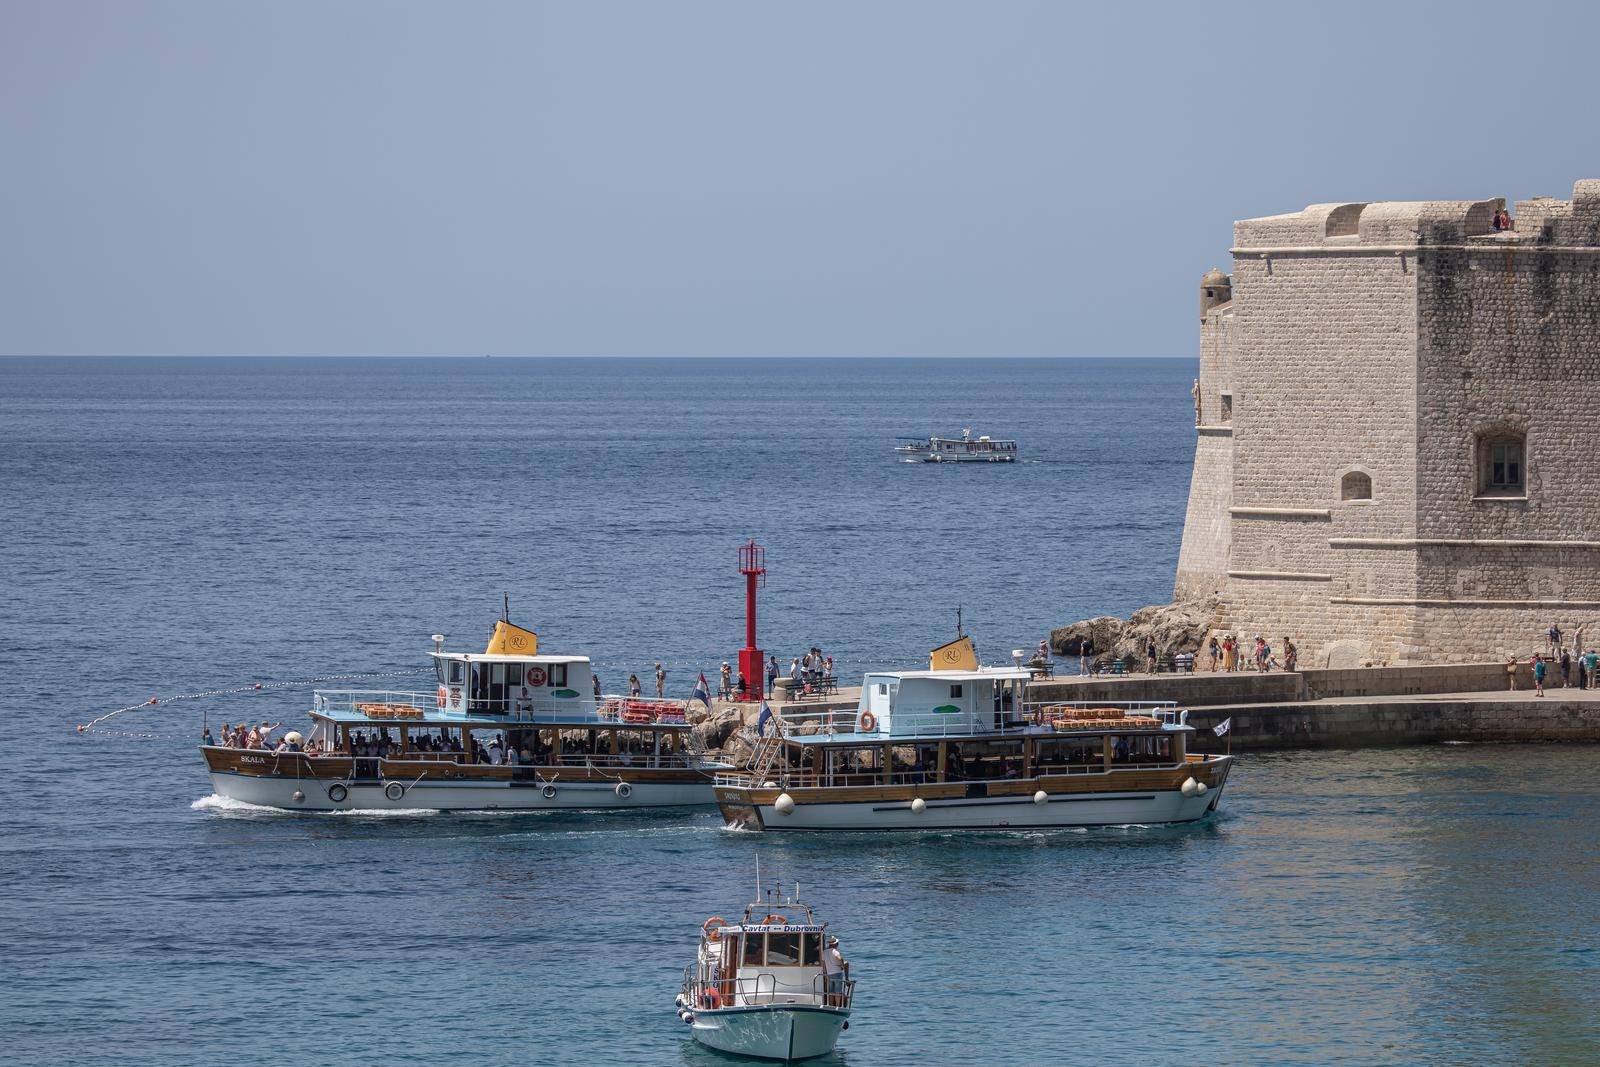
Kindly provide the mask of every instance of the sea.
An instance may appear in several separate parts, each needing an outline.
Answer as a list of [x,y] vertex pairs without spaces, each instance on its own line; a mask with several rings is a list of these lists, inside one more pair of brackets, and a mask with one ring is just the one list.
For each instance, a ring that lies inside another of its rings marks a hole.
[[[0,1028],[6,1064],[575,1064],[723,1065],[741,1062],[694,1044],[672,1005],[703,919],[737,912],[763,882],[798,886],[838,936],[858,984],[854,1020],[828,1063],[859,1065],[1588,1064],[1600,1063],[1600,835],[1594,747],[1459,745],[1241,755],[1218,815],[1205,825],[1052,832],[788,837],[727,831],[712,809],[622,814],[294,814],[251,808],[214,797],[195,746],[203,723],[304,720],[313,686],[407,685],[440,632],[449,648],[477,649],[504,608],[548,649],[590,655],[610,691],[664,663],[669,695],[684,696],[744,644],[743,544],[765,548],[757,640],[783,662],[819,646],[846,678],[880,667],[914,667],[962,626],[990,664],[1032,647],[1054,626],[1169,599],[1193,458],[1192,359],[0,359],[0,620],[5,652],[0,797]],[[896,441],[963,430],[1019,441],[1017,465],[935,466],[897,462]]]

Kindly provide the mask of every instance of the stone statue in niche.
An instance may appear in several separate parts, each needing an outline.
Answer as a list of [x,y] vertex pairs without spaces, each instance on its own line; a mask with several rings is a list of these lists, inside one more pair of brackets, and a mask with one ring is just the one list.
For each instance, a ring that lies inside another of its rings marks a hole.
[[1202,397],[1201,386],[1199,380],[1195,378],[1192,389],[1192,395],[1194,403],[1195,413],[1195,425],[1198,426],[1202,425]]

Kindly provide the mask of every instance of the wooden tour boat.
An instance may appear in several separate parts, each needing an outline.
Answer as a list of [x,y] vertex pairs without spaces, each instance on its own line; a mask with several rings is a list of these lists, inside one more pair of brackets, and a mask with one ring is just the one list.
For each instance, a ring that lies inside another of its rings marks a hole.
[[1093,706],[1026,703],[1027,668],[979,668],[967,637],[934,651],[929,670],[866,674],[858,708],[823,713],[787,711],[774,735],[764,738],[748,771],[717,774],[716,798],[729,827],[753,830],[815,831],[1013,829],[1194,822],[1216,811],[1233,757],[1187,752],[1193,731],[1183,711],[1170,704]]
[[708,760],[694,741],[684,702],[596,696],[588,657],[539,654],[536,634],[500,619],[485,654],[444,652],[442,635],[434,635],[435,692],[316,691],[309,735],[286,734],[287,746],[274,750],[203,744],[201,751],[217,794],[251,804],[295,810],[437,809],[450,810],[641,808],[714,804],[711,773],[731,766]]

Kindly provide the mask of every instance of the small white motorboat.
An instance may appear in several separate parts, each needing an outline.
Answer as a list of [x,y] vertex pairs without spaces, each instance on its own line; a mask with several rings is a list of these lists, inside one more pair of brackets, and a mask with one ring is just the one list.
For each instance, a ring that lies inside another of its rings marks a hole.
[[903,442],[895,447],[895,451],[906,462],[947,463],[1010,463],[1016,461],[1018,450],[1017,441],[1007,439],[993,439],[986,435],[973,439],[970,428],[964,428],[959,439],[934,436],[924,440],[916,438],[902,438]]
[[685,969],[683,987],[676,1001],[680,1018],[689,1025],[696,1042],[736,1055],[783,1061],[801,1060],[833,1052],[841,1031],[848,1028],[855,983],[833,937],[799,898],[798,884],[793,897],[784,901],[776,888],[746,907],[741,921],[733,924],[716,915],[704,922],[695,962]]

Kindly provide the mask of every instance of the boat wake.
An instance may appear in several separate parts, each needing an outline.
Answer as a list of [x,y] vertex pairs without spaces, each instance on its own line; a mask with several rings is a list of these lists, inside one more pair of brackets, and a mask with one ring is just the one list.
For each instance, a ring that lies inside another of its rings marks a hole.
[[193,801],[190,806],[192,810],[210,812],[223,815],[253,815],[286,813],[284,809],[257,805],[216,794],[212,794]]
[[347,809],[334,811],[308,812],[254,804],[215,794],[196,799],[190,806],[192,810],[203,811],[222,816],[254,816],[294,815],[300,817],[311,815],[374,818],[406,817],[410,818],[432,816],[440,813],[438,809],[421,808],[367,809]]

